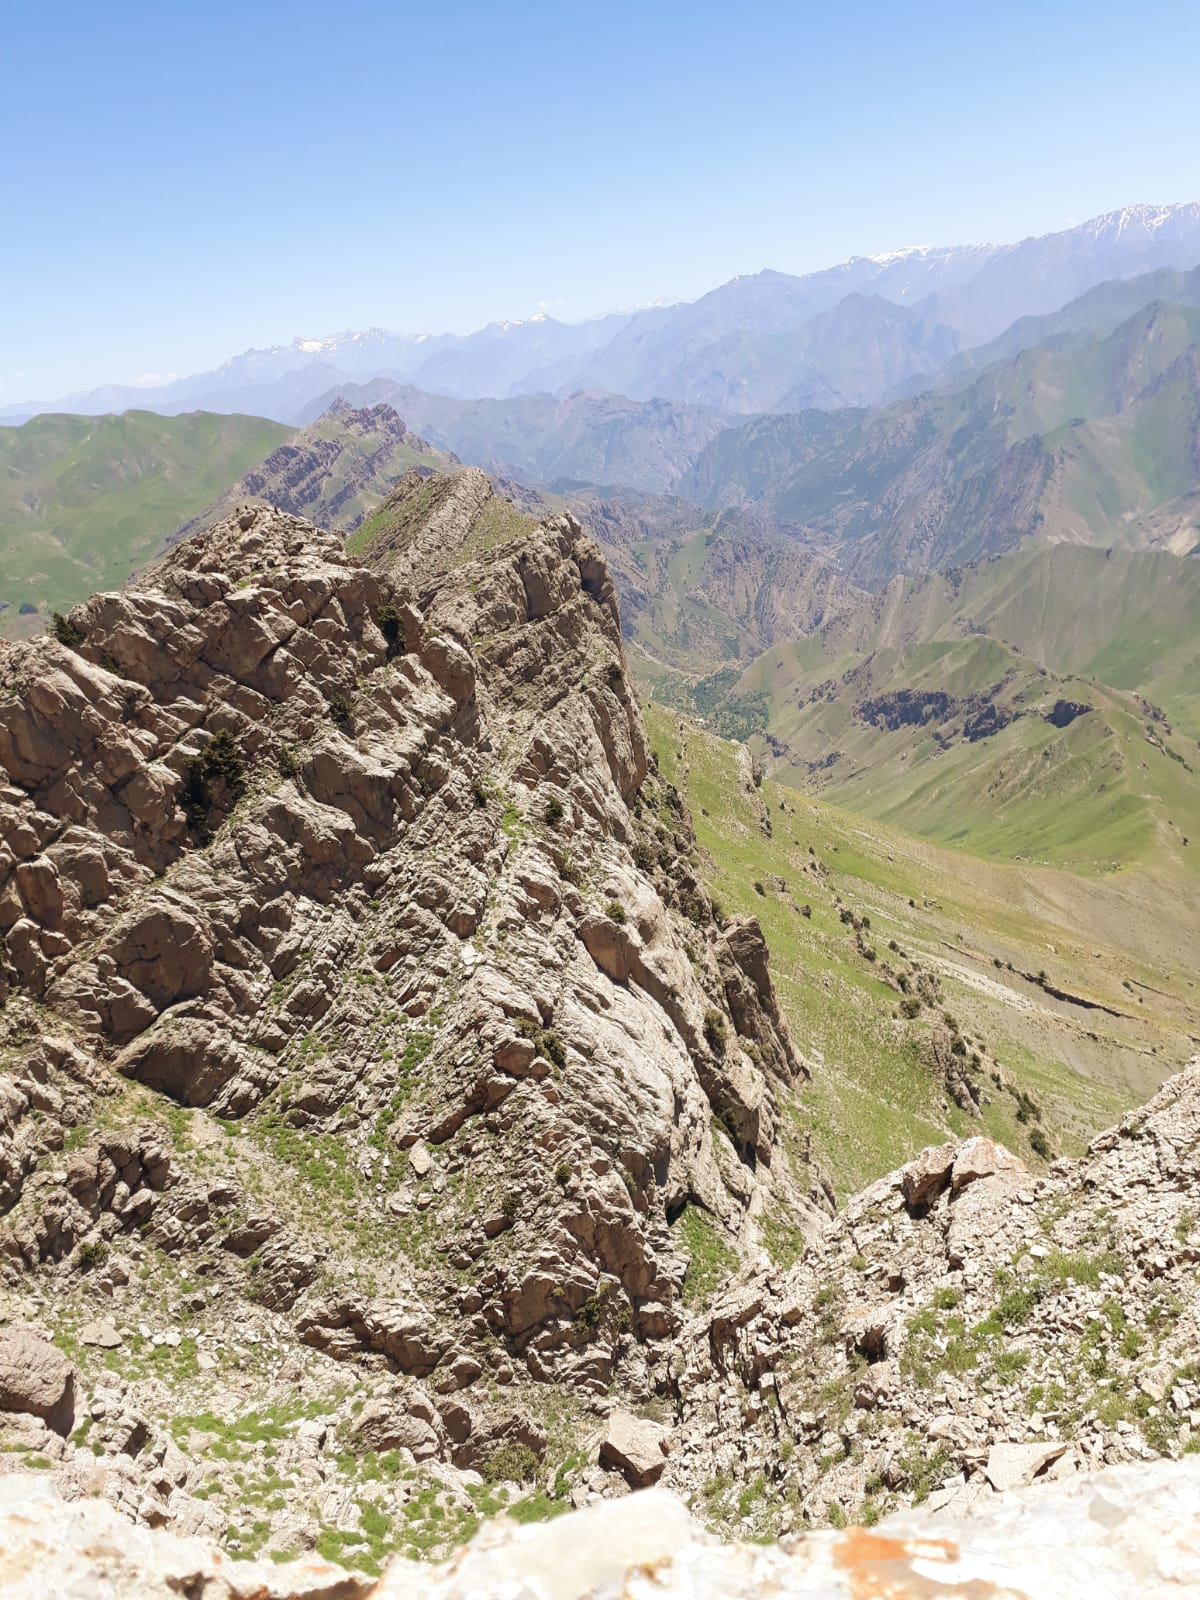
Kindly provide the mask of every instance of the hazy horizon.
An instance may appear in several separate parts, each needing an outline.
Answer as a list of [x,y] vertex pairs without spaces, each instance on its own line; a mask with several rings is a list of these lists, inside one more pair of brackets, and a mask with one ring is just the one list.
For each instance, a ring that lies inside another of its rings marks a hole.
[[218,0],[200,11],[129,0],[104,10],[69,0],[50,8],[21,8],[8,19],[9,87],[0,114],[9,159],[3,184],[13,243],[0,274],[6,318],[0,364],[2,403],[213,366],[237,351],[358,327],[461,332],[540,311],[573,322],[612,308],[695,298],[732,277],[769,267],[795,274],[916,243],[1005,241],[1056,231],[1108,210],[1194,192],[1191,70],[1200,14],[1173,2],[1151,30],[1131,7],[1067,1],[1050,13],[1024,0],[993,16],[934,0],[913,16],[872,0],[828,14],[770,0],[747,9],[731,29],[726,8],[711,3],[558,7],[536,0],[505,12],[467,0],[421,15],[368,0],[348,0],[336,11],[301,0],[286,13]]

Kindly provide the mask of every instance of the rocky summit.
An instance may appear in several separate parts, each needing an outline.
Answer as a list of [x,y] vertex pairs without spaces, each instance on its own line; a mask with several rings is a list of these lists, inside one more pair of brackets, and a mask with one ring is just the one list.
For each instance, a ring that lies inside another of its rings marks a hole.
[[[1095,1554],[1115,1596],[1196,1485],[1191,1466],[1146,1465],[1200,1445],[1199,1060],[1074,1160],[1035,1172],[985,1135],[929,1148],[837,1211],[808,1141],[783,1135],[815,1072],[789,1038],[759,924],[712,901],[687,804],[649,752],[606,561],[570,514],[526,518],[475,468],[440,476],[414,467],[357,532],[353,545],[273,506],[239,505],[118,593],[99,594],[56,620],[53,635],[0,649],[0,1541],[16,1571],[61,1528],[62,1594],[96,1593],[100,1540],[109,1594],[176,1591],[207,1595],[641,1593],[627,1569],[642,1548],[670,1593],[968,1594],[920,1587],[931,1522],[863,1532],[909,1509],[983,1521],[962,1539],[990,1574],[1094,1520],[1099,1471],[1122,1507],[1145,1486],[1149,1534],[1124,1510],[1099,1515],[1133,1531]],[[416,1579],[404,1560],[442,1559],[505,1511],[442,1571]],[[712,1542],[700,1527],[784,1546],[768,1554]],[[785,1225],[793,1266],[763,1247]],[[860,1533],[790,1544],[814,1525]],[[1024,1489],[1055,1510],[1025,1512]]]
[[[700,884],[687,810],[655,772],[625,668],[616,603],[604,561],[569,516],[496,543],[504,518],[482,473],[414,481],[417,513],[353,563],[337,538],[279,511],[247,508],[179,547],[130,589],[76,606],[51,637],[0,653],[3,873],[3,1275],[12,1371],[45,1371],[36,1392],[8,1391],[10,1466],[43,1461],[68,1495],[100,1493],[143,1522],[230,1535],[231,1549],[342,1548],[377,1523],[403,1481],[412,1507],[402,1548],[447,1549],[476,1514],[480,1483],[524,1484],[592,1462],[598,1491],[626,1487],[619,1454],[601,1470],[591,1444],[614,1400],[666,1414],[685,1279],[703,1253],[750,1255],[768,1198],[815,1236],[831,1207],[818,1171],[788,1164],[776,1140],[780,1096],[805,1076],[777,1007],[758,925],[720,916]],[[74,1402],[52,1391],[62,1359],[67,1357]]]

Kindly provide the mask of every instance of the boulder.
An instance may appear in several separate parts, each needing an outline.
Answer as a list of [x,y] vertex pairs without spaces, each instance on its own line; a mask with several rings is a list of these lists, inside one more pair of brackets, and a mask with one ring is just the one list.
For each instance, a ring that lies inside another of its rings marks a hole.
[[944,1187],[952,1172],[958,1148],[952,1142],[938,1146],[926,1148],[900,1170],[899,1179],[905,1202],[910,1208],[927,1205]]
[[122,1344],[122,1336],[111,1322],[101,1320],[87,1323],[80,1329],[79,1338],[81,1344],[106,1349],[114,1349]]
[[630,1412],[619,1409],[610,1414],[600,1448],[600,1464],[620,1471],[632,1488],[643,1488],[657,1481],[665,1468],[668,1430],[660,1424],[636,1417]]
[[1004,1146],[984,1136],[976,1136],[966,1140],[957,1150],[951,1172],[951,1187],[956,1192],[968,1185],[981,1179],[1004,1175],[1014,1181],[1028,1178],[1028,1171],[1024,1164]]
[[42,1420],[54,1431],[64,1436],[70,1433],[74,1418],[76,1373],[72,1363],[56,1348],[27,1329],[15,1328],[0,1332],[0,1410],[31,1415]]
[[990,1448],[984,1472],[995,1490],[1001,1492],[1030,1484],[1039,1472],[1067,1450],[1069,1442],[1049,1440],[1031,1443],[997,1443]]

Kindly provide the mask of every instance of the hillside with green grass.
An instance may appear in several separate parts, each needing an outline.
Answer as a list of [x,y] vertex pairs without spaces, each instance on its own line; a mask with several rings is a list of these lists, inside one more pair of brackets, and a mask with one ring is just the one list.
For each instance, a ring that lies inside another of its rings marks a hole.
[[1200,859],[1200,747],[1137,697],[1078,677],[1051,673],[997,640],[981,635],[957,640],[937,640],[814,665],[805,645],[776,647],[743,675],[738,691],[762,709],[763,734],[757,738],[776,777],[932,839],[984,855],[1055,863],[1085,873],[1106,873],[1149,863],[1190,880]]
[[1091,677],[1116,689],[1136,692],[1163,708],[1191,739],[1200,739],[1200,562],[1159,552],[1128,552],[1061,543],[1029,546],[1000,558],[948,573],[895,581],[882,595],[865,600],[843,625],[824,628],[826,652],[862,651],[984,632],[1053,671]]
[[[813,1082],[786,1109],[788,1137],[801,1144],[808,1135],[844,1195],[941,1139],[986,1130],[1036,1167],[1050,1155],[1073,1153],[1194,1053],[1200,1010],[1194,955],[1200,936],[1200,907],[1195,896],[1179,896],[1154,868],[1096,878],[1025,862],[1001,864],[951,850],[766,779],[756,786],[745,751],[665,709],[651,706],[646,714],[657,759],[689,803],[712,889],[726,912],[756,915],[771,947],[772,969],[796,1045],[813,1066]],[[946,1063],[978,1091],[978,1117],[957,1103],[947,1088]]]
[[64,611],[93,592],[120,588],[133,572],[162,551],[166,540],[290,434],[291,429],[257,417],[195,413],[171,417],[131,410],[119,416],[42,415],[15,428],[0,429],[0,628],[7,633],[37,631],[53,610]]

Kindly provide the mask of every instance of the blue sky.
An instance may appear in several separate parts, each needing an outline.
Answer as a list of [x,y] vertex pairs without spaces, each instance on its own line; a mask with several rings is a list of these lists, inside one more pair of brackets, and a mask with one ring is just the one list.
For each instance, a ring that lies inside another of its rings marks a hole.
[[1127,203],[1200,198],[1194,111],[1200,11],[1194,4],[977,3],[710,4],[704,1],[385,5],[374,0],[39,1],[5,7],[0,198],[7,237],[0,258],[0,402],[209,366],[244,347],[375,324],[408,331],[464,330],[543,309],[567,319],[664,298],[691,298],[733,275],[771,266],[794,273],[902,244],[1008,239],[1051,230]]

